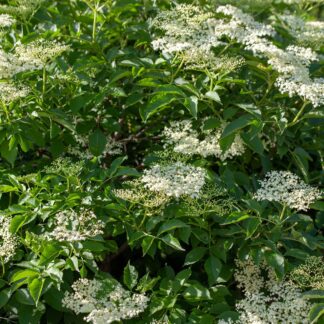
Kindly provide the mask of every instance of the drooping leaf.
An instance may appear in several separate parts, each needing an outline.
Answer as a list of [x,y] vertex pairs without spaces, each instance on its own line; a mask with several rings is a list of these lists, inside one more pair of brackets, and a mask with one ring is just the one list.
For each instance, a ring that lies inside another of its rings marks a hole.
[[89,148],[92,154],[93,154],[96,156],[100,156],[103,152],[107,143],[107,139],[103,132],[99,129],[96,129],[89,137]]
[[28,285],[28,287],[30,294],[32,297],[36,305],[36,307],[38,303],[41,296],[45,280],[44,278],[34,278]]
[[209,285],[211,286],[215,284],[216,283],[220,273],[222,269],[222,265],[221,261],[217,258],[213,256],[211,256],[205,261],[204,266],[206,273],[207,271]]
[[188,110],[194,118],[197,118],[198,112],[198,98],[195,96],[191,96],[184,99],[184,105]]
[[177,219],[172,219],[162,224],[159,229],[157,235],[158,236],[165,232],[170,231],[175,229],[180,228],[188,227],[188,225],[181,221]]
[[138,273],[135,267],[128,263],[126,267],[124,268],[123,277],[123,281],[124,283],[130,290],[134,288],[137,283],[138,277]]
[[162,240],[163,242],[173,248],[177,250],[184,251],[184,250],[181,245],[177,238],[170,234],[168,234],[164,236],[163,235]]
[[193,249],[186,255],[184,266],[185,265],[190,265],[195,263],[202,259],[206,252],[207,252],[207,248],[205,247],[197,247]]

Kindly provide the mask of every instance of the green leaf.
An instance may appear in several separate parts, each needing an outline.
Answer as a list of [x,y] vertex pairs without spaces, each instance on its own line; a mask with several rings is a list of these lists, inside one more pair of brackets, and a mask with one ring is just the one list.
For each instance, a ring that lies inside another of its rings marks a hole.
[[310,290],[312,291],[307,291],[302,294],[303,296],[304,297],[308,299],[324,299],[324,290]]
[[125,167],[121,166],[115,175],[116,177],[121,176],[125,176],[125,175],[129,176],[133,176],[137,177],[141,175],[135,168]]
[[173,248],[177,250],[184,251],[184,250],[181,246],[177,238],[170,234],[168,234],[163,237],[162,236],[162,241],[166,244]]
[[180,88],[174,85],[162,85],[158,87],[157,88],[154,92],[155,93],[161,93],[177,95],[181,97],[185,97],[186,95]]
[[145,256],[149,251],[155,239],[156,238],[152,236],[148,236],[144,238],[141,244],[143,252],[143,256]]
[[127,266],[124,268],[123,277],[123,281],[126,286],[131,290],[136,286],[138,278],[138,273],[135,267],[133,266],[128,262]]
[[209,285],[211,286],[216,283],[222,268],[222,264],[220,260],[217,258],[213,256],[211,256],[205,261],[204,266],[206,273],[207,271]]
[[37,214],[32,215],[28,215],[17,215],[11,220],[10,227],[10,232],[14,234],[23,226],[33,221],[37,216]]
[[119,157],[114,160],[113,161],[110,166],[109,171],[109,175],[110,177],[114,176],[122,164],[127,158],[127,156],[122,156],[124,157]]
[[192,302],[197,302],[207,300],[212,300],[210,292],[208,289],[197,282],[197,283],[192,284],[188,287],[187,287],[183,293],[184,298],[189,301]]
[[13,274],[10,279],[10,283],[16,282],[21,280],[22,279],[27,279],[25,278],[31,279],[35,277],[38,277],[40,273],[38,271],[30,269],[25,269],[23,270],[19,270],[13,273]]
[[213,91],[209,91],[205,94],[205,98],[206,97],[216,102],[221,104],[221,100],[217,92]]
[[40,296],[41,296],[45,280],[44,278],[34,278],[28,286],[29,291],[37,307],[39,300]]
[[225,152],[230,148],[233,143],[235,139],[235,135],[236,136],[234,133],[224,138],[220,139],[219,143],[221,148],[223,152]]
[[138,284],[136,290],[142,293],[146,292],[153,289],[156,284],[160,279],[160,277],[150,278],[148,273],[147,273],[140,279]]
[[47,245],[46,245],[42,252],[41,256],[39,260],[39,265],[44,265],[49,263],[53,260],[59,255],[61,250],[59,246],[54,244],[49,244]]
[[17,191],[19,190],[18,188],[13,186],[7,185],[0,185],[0,193],[5,193]]
[[290,256],[298,259],[304,261],[309,255],[308,253],[302,250],[294,248],[292,248],[288,250],[285,254],[285,256]]
[[162,109],[166,108],[169,105],[175,100],[176,100],[175,96],[170,94],[166,94],[162,96],[160,95],[154,96],[146,106],[140,108],[140,114],[143,121],[147,121],[151,116],[155,114]]
[[5,289],[1,291],[0,292],[0,309],[4,306],[6,305],[10,298],[12,293],[11,290],[11,288],[6,288],[8,289]]
[[107,143],[107,139],[103,132],[99,129],[96,129],[89,137],[89,148],[92,154],[93,154],[96,156],[100,156],[103,152]]
[[277,253],[270,251],[266,251],[265,253],[265,257],[268,264],[270,266],[275,270],[275,272],[279,279],[282,279],[284,275],[285,271],[285,260],[283,256]]
[[51,109],[52,110],[44,111],[40,111],[38,112],[39,116],[50,118],[52,120],[68,129],[72,132],[75,132],[75,130],[74,126],[68,119],[67,115],[61,110]]
[[48,290],[47,290],[43,297],[48,305],[60,312],[64,312],[64,309],[62,305],[62,301],[64,297],[64,293],[63,289],[59,290],[58,290],[54,287],[52,287]]
[[258,119],[262,117],[262,115],[261,111],[258,107],[253,104],[235,104],[235,106],[236,106],[255,116]]
[[45,307],[43,304],[39,304],[37,308],[34,307],[36,306],[22,305],[20,304],[17,310],[18,310],[19,324],[39,324],[40,320],[43,315],[45,311]]
[[190,265],[195,263],[202,259],[205,254],[207,250],[207,248],[205,247],[197,247],[195,248],[189,252],[186,256],[184,265]]
[[293,158],[296,164],[303,176],[306,182],[307,181],[308,183],[308,175],[309,165],[308,161],[310,161],[312,160],[308,153],[302,148],[301,147],[297,147],[292,153]]
[[17,146],[12,147],[14,148],[9,149],[9,143],[5,141],[6,142],[3,142],[0,148],[0,152],[2,157],[12,165],[10,166],[13,166],[16,159],[17,158],[18,150]]
[[177,228],[181,228],[188,227],[188,225],[181,221],[177,219],[173,219],[171,220],[166,222],[162,224],[162,225],[159,229],[157,235],[158,236],[165,232],[173,230]]
[[215,118],[209,118],[205,120],[203,124],[203,130],[208,130],[218,128],[221,126],[221,121],[219,119]]
[[250,115],[248,115],[246,114],[233,121],[226,126],[221,136],[221,139],[226,137],[234,133],[252,123],[253,117]]
[[223,220],[220,224],[222,225],[226,225],[236,223],[244,220],[250,218],[250,215],[246,214],[246,212],[244,211],[234,211]]
[[260,225],[261,224],[261,220],[258,218],[248,218],[244,224],[244,226],[246,230],[246,239],[251,238],[256,231]]
[[322,201],[318,201],[313,203],[310,205],[310,209],[311,208],[315,210],[324,211],[324,202]]
[[7,283],[5,280],[1,279],[0,280],[0,289],[4,287]]
[[255,152],[261,155],[264,153],[264,148],[263,143],[260,138],[256,135],[253,136],[253,134],[247,133],[242,133],[241,136],[244,142]]
[[194,118],[197,118],[198,112],[198,98],[195,96],[191,96],[184,99],[184,105],[188,110]]
[[192,273],[193,272],[189,269],[186,269],[181,271],[176,275],[175,279],[179,282],[182,287],[185,283],[190,277]]
[[311,309],[309,313],[309,318],[311,322],[311,324],[315,324],[324,314],[324,303],[318,303],[320,304],[315,304]]
[[30,294],[29,290],[24,288],[20,288],[15,292],[14,297],[19,303],[26,305],[31,305],[35,306],[35,303],[33,299]]

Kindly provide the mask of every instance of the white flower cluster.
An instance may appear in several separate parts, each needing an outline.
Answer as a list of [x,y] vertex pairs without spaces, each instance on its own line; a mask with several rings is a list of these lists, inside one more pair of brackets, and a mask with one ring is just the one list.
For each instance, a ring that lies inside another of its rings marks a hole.
[[199,217],[207,213],[211,213],[220,217],[223,216],[229,215],[234,208],[233,200],[229,196],[225,189],[221,187],[211,183],[207,183],[203,188],[200,193],[198,199],[192,199],[188,196],[183,198],[183,202],[186,207],[188,211],[188,215],[191,215],[195,217]]
[[104,150],[102,154],[103,156],[110,155],[118,155],[122,154],[123,150],[123,144],[120,142],[114,139],[111,136],[107,138],[107,143]]
[[304,182],[296,175],[288,171],[271,171],[266,174],[264,180],[259,181],[260,187],[254,196],[255,199],[259,201],[264,200],[275,201],[288,206],[290,208],[298,210],[307,210],[312,203],[321,197],[320,191],[316,188],[310,186]]
[[129,189],[117,189],[113,190],[113,194],[117,197],[126,201],[131,202],[135,204],[139,204],[143,207],[150,208],[157,208],[165,204],[169,201],[170,197],[169,197],[162,192],[152,192],[143,187],[142,183],[138,180],[133,180],[124,184],[128,185]]
[[78,213],[73,210],[68,210],[60,212],[55,215],[54,223],[55,225],[54,229],[50,232],[45,233],[44,236],[46,239],[59,241],[64,242],[70,242],[81,241],[103,234],[103,230],[105,225],[102,221],[98,219],[94,213],[90,210],[85,209],[81,209]]
[[244,61],[241,57],[230,57],[225,55],[220,57],[215,55],[211,49],[225,43],[218,40],[216,36],[212,33],[208,22],[212,15],[210,12],[206,12],[196,6],[188,4],[178,4],[173,10],[160,12],[150,23],[150,27],[161,31],[165,34],[162,37],[156,38],[152,41],[153,50],[160,50],[166,54],[178,53],[180,58],[187,69],[202,70],[207,70],[213,73],[220,71],[225,73],[229,73],[241,67]]
[[77,314],[84,313],[89,313],[89,315],[84,318],[85,321],[95,324],[107,324],[136,317],[146,309],[149,299],[143,294],[133,294],[125,289],[119,284],[108,283],[102,280],[92,279],[94,280],[84,279],[80,279],[72,285],[73,293],[66,293],[62,302],[63,306],[73,311]]
[[182,196],[189,196],[193,198],[198,197],[201,190],[205,183],[205,179],[206,173],[204,169],[185,164],[181,162],[176,162],[169,165],[155,165],[144,171],[144,175],[140,179],[146,188],[154,192],[159,192],[171,197],[178,198]]
[[73,161],[69,158],[64,158],[60,157],[56,159],[55,159],[51,164],[43,169],[47,173],[52,173],[67,177],[70,177],[77,176],[82,172],[84,165],[84,161],[79,161],[77,162]]
[[227,5],[223,6],[219,6],[216,10],[216,13],[225,15],[226,16],[231,16],[231,19],[227,20],[219,19],[209,19],[209,25],[212,29],[214,34],[217,38],[223,38],[221,37],[226,36],[232,39],[236,39],[240,43],[247,45],[251,44],[257,39],[262,38],[268,36],[274,36],[274,30],[271,26],[260,23],[254,20],[253,17],[245,13],[241,10],[231,5]]
[[15,74],[27,71],[31,71],[40,69],[44,67],[48,62],[53,60],[63,52],[69,49],[69,46],[60,43],[56,41],[39,40],[26,44],[20,44],[15,47],[15,52],[11,53],[7,53],[0,48],[0,79],[5,78],[12,78]]
[[28,70],[40,69],[44,67],[47,63],[53,60],[65,51],[69,50],[69,46],[54,40],[50,41],[42,39],[31,42],[27,44],[20,44],[15,48],[15,52],[18,58],[19,62],[21,62],[23,66],[28,67]]
[[23,71],[23,68],[19,63],[17,59],[12,53],[8,53],[3,50],[0,47],[0,79],[5,79],[13,77],[16,74]]
[[5,103],[7,104],[11,102],[13,102],[19,99],[23,98],[27,96],[30,90],[30,89],[24,86],[20,86],[20,87],[14,84],[15,83],[0,82],[0,100]]
[[180,53],[179,57],[182,59],[185,64],[185,69],[190,69],[204,71],[206,70],[215,75],[217,73],[222,73],[227,74],[238,69],[244,64],[245,60],[241,57],[235,56],[237,57],[232,57],[227,55],[217,56],[212,52],[207,52],[198,48],[199,49],[191,49],[184,52]]
[[[152,45],[154,49],[167,53],[180,52],[184,60],[189,66],[207,67],[214,61],[219,60],[210,49],[224,44],[224,37],[244,45],[245,49],[250,50],[257,56],[266,57],[269,63],[279,74],[276,85],[281,93],[287,93],[290,97],[297,95],[310,102],[316,107],[324,103],[324,79],[320,78],[312,79],[308,67],[311,62],[317,59],[315,54],[308,48],[290,46],[282,50],[267,38],[276,35],[272,26],[256,22],[252,16],[231,5],[219,6],[216,10],[216,14],[227,16],[223,19],[212,18],[212,14],[203,12],[199,7],[188,5],[178,5],[174,10],[161,12],[152,22],[151,26],[164,31],[164,37],[153,40]],[[311,34],[317,37],[322,34],[322,23],[310,22],[305,24],[305,33],[303,37],[307,38]]]
[[[165,127],[163,134],[165,138],[165,144],[173,146],[173,151],[188,155],[192,155],[196,154],[204,157],[215,156],[223,161],[229,158],[232,158],[243,154],[245,150],[244,144],[241,138],[237,133],[232,144],[224,153],[220,146],[219,141],[225,126],[223,126],[214,131],[209,130],[205,132],[202,128],[201,134],[193,128],[192,122],[189,120],[182,120],[184,121],[172,122],[171,123],[170,127]],[[200,139],[203,135],[204,139]]]
[[[277,281],[274,272],[263,263],[257,266],[250,260],[245,261],[237,261],[238,268],[235,272],[235,278],[238,283],[238,287],[243,290],[245,297],[236,304],[236,310],[240,313],[239,321],[222,322],[225,323],[265,324],[280,323],[309,323],[308,318],[308,313],[312,305],[302,296],[301,291],[290,282],[286,281]],[[263,276],[264,272],[268,274]]]
[[24,20],[30,18],[30,17],[38,8],[44,0],[15,0],[15,2],[16,6],[7,5],[1,4],[0,7],[0,12],[3,12],[24,19]]
[[[64,51],[66,51],[69,47],[61,44],[55,41],[38,40],[27,44],[20,44],[16,46],[15,51],[9,52],[4,51],[0,45],[0,79],[6,79],[6,81],[0,83],[0,99],[3,103],[8,104],[22,98],[26,97],[30,90],[26,87],[18,85],[11,81],[16,74],[27,71],[37,70],[43,68],[50,61],[54,59]],[[9,26],[15,21],[7,14],[0,14],[0,29],[5,26]],[[0,7],[1,10],[4,9]]]
[[11,220],[11,218],[6,216],[0,215],[0,261],[4,263],[7,263],[15,254],[16,250],[18,246],[18,240],[16,236],[10,233],[9,228]]
[[308,256],[305,262],[294,269],[289,273],[289,278],[294,284],[302,289],[307,289],[324,290],[324,258],[321,256]]
[[323,0],[276,0],[276,2],[280,3],[284,3],[289,5],[294,4],[302,5],[306,4],[313,3],[313,4],[318,3],[322,4],[323,2]]
[[239,9],[229,5],[222,6],[217,9],[217,13],[222,13],[231,17],[228,23],[218,27],[219,20],[214,20],[215,28],[215,34],[224,35],[232,39],[236,39],[240,43],[244,45],[246,49],[250,50],[257,56],[265,56],[268,60],[268,62],[279,74],[276,84],[281,93],[287,93],[290,97],[298,95],[311,102],[315,107],[324,103],[324,79],[319,78],[315,79],[311,79],[308,67],[311,62],[317,59],[316,55],[311,49],[297,46],[289,46],[285,49],[279,48],[266,38],[266,36],[273,36],[274,33],[272,27],[256,22],[251,16],[244,13]]
[[318,48],[323,44],[324,36],[324,22],[320,21],[306,21],[299,17],[292,15],[279,15],[281,20],[287,27],[291,35],[301,44],[308,44],[313,47]]
[[[92,159],[94,156],[89,149],[89,141],[87,137],[82,136],[78,134],[74,134],[76,142],[79,144],[79,147],[71,146],[68,147],[68,153],[74,156],[78,157],[82,159]],[[109,136],[108,135],[106,145],[102,153],[99,157],[100,158],[107,156],[120,155],[123,153],[123,143],[114,139],[113,137]]]
[[195,50],[198,48],[205,51],[209,51],[212,46],[214,46],[217,41],[215,37],[210,33],[209,28],[206,22],[213,14],[205,12],[203,10],[196,6],[188,4],[179,4],[171,10],[160,12],[150,23],[150,27],[161,30],[164,34],[162,37],[154,39],[152,43],[154,50],[160,50],[165,53],[171,53],[180,52],[188,50]]
[[0,29],[4,27],[9,27],[13,24],[15,23],[15,19],[11,16],[7,14],[0,14]]

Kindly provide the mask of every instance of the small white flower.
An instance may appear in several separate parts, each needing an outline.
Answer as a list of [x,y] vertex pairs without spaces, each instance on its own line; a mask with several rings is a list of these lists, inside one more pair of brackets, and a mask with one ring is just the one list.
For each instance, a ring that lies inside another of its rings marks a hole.
[[321,197],[320,191],[316,188],[310,186],[304,182],[296,175],[288,171],[271,171],[266,174],[264,180],[259,181],[260,187],[254,196],[255,200],[262,200],[275,201],[284,204],[293,209],[300,210],[307,210],[312,203]]
[[0,215],[0,262],[1,260],[4,264],[5,263],[9,262],[12,257],[14,256],[19,243],[18,242],[18,238],[14,235],[11,234],[9,229],[11,221],[11,218],[6,216]]
[[132,293],[124,289],[120,284],[116,283],[102,281],[95,279],[91,280],[87,279],[80,279],[72,285],[73,293],[66,293],[62,302],[63,306],[73,311],[77,314],[84,313],[88,313],[84,320],[93,324],[107,324],[131,318],[136,317],[146,309],[149,299],[145,295]]
[[0,82],[0,100],[7,104],[18,100],[27,96],[30,90],[26,87],[22,86],[18,86],[12,83],[2,82]]
[[11,16],[7,14],[0,14],[0,28],[5,27],[9,27],[13,24],[15,23],[15,19]]
[[243,290],[245,297],[236,304],[236,309],[240,314],[239,320],[234,323],[257,324],[288,323],[309,323],[308,318],[308,313],[311,307],[310,302],[303,298],[300,290],[288,281],[278,281],[273,271],[264,263],[256,265],[249,259],[245,261],[236,261],[237,267],[234,275],[239,287]]
[[181,162],[177,162],[170,165],[155,165],[149,169],[144,171],[144,175],[140,179],[144,186],[150,190],[163,193],[168,196],[178,198],[182,196],[198,197],[201,190],[205,183],[205,179],[206,173],[204,169],[185,164]]
[[72,210],[63,211],[55,214],[54,222],[55,226],[53,230],[44,234],[44,238],[51,240],[63,241],[69,242],[82,241],[87,239],[98,235],[103,234],[104,224],[102,221],[98,220],[95,214],[91,210],[81,209],[79,213]]
[[61,54],[66,51],[70,48],[68,45],[62,44],[54,40],[50,41],[48,40],[40,39],[27,44],[19,44],[15,49],[15,53],[22,65],[28,67],[28,70],[40,69],[44,67],[48,62],[52,61]]
[[245,150],[244,144],[241,138],[237,133],[232,144],[224,153],[220,145],[220,138],[225,126],[225,124],[216,130],[203,131],[200,133],[194,129],[191,120],[185,120],[177,122],[172,122],[170,127],[165,127],[163,134],[165,139],[164,142],[169,146],[173,146],[173,150],[178,153],[189,155],[200,155],[204,157],[215,156],[223,161],[227,159],[242,155]]

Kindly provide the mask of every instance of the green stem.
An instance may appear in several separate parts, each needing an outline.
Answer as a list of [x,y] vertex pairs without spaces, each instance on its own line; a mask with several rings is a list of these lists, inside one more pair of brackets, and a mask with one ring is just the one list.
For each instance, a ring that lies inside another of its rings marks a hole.
[[284,205],[280,215],[280,220],[284,220],[283,219],[286,209],[287,205],[285,203]]
[[6,118],[9,124],[11,123],[10,116],[6,105],[1,99],[0,101],[6,116]]
[[139,229],[141,229],[147,217],[146,213],[145,213],[141,222],[139,226]]
[[43,67],[43,71],[42,82],[42,93],[43,97],[44,97],[46,90],[46,63]]
[[220,52],[219,54],[218,52],[218,56],[222,55],[232,44],[232,41],[230,41]]
[[67,190],[69,193],[70,188],[70,184],[69,177],[66,177],[67,185]]
[[96,34],[97,17],[97,6],[95,6],[93,10],[93,19],[92,34],[92,41],[95,42]]
[[174,74],[172,74],[171,80],[170,84],[172,84],[175,78],[181,69],[184,63],[184,58],[183,58],[180,63],[177,69]]
[[273,79],[272,81],[271,79],[268,83],[268,86],[266,91],[265,92],[265,93],[261,99],[258,103],[258,105],[260,105],[264,102],[271,90],[274,83]]
[[3,260],[1,258],[2,272],[1,277],[3,277],[5,273],[5,268]]
[[304,111],[309,102],[307,101],[305,101],[297,114],[293,120],[289,125],[289,126],[293,125],[297,123],[299,118]]

